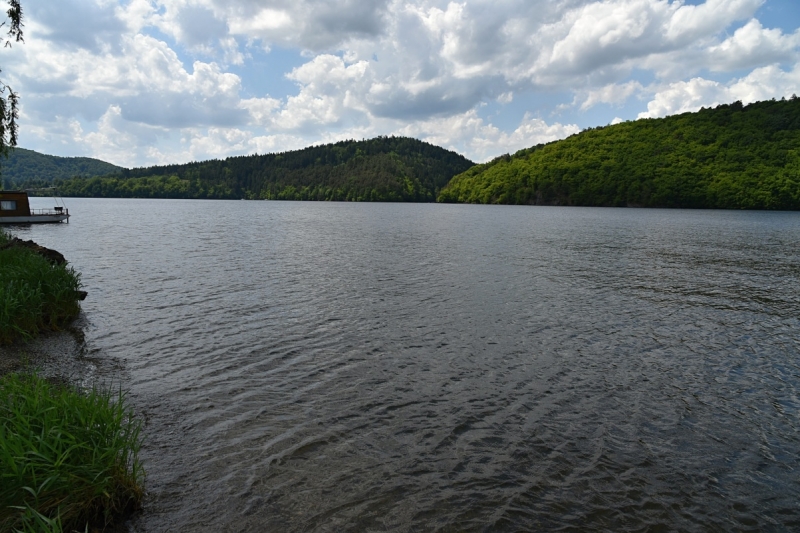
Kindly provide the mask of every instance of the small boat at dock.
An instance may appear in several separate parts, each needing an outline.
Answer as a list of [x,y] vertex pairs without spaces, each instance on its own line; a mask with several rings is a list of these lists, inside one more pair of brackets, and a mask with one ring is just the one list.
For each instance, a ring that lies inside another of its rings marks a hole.
[[62,200],[59,206],[59,200],[54,197],[56,206],[52,208],[38,209],[31,209],[28,196],[28,191],[0,191],[0,224],[56,223],[65,221],[69,222],[70,215],[68,210],[63,204]]

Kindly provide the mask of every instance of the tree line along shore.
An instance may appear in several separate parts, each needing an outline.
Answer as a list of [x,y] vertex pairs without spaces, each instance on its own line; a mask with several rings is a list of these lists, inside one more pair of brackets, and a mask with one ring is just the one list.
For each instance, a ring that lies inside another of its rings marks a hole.
[[[64,531],[98,531],[139,507],[143,494],[144,473],[138,455],[141,442],[141,424],[126,405],[124,394],[105,388],[82,389],[74,385],[50,381],[38,375],[36,368],[0,375],[0,533],[16,531],[58,533]],[[43,254],[34,243],[19,241],[0,229],[0,345],[22,343],[45,331],[63,328],[78,315],[82,297],[80,277],[57,253]]]
[[[99,162],[92,163],[96,173],[67,177],[51,170],[37,177],[3,170],[6,189],[56,185],[63,196],[133,198],[174,198],[440,202],[549,205],[800,210],[800,99],[794,96],[787,100],[759,102],[744,106],[741,101],[659,119],[644,119],[589,129],[565,139],[524,149],[478,165],[454,152],[422,141],[403,137],[382,137],[359,141],[346,141],[275,154],[243,156],[185,164],[102,171]],[[74,161],[88,169],[88,161]],[[21,168],[16,159],[13,168]]]

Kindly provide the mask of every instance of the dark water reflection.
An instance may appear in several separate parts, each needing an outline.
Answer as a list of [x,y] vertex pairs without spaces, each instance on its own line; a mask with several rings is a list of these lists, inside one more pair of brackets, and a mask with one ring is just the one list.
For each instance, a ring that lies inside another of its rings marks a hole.
[[91,296],[85,303],[88,345],[94,356],[124,362],[124,383],[147,422],[148,497],[145,512],[132,524],[136,531],[270,531],[771,530],[800,530],[800,363],[800,213],[776,213],[376,204],[112,200],[71,200],[71,224],[15,230],[63,252],[80,271]]

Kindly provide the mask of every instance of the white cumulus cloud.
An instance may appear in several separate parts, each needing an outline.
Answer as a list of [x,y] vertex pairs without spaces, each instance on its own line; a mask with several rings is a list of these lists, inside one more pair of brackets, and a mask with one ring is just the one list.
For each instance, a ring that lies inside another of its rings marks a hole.
[[457,150],[475,160],[484,160],[537,143],[566,136],[584,127],[642,116],[660,116],[730,101],[778,97],[796,92],[800,45],[799,20],[783,29],[770,27],[758,18],[760,9],[785,0],[500,0],[66,0],[26,0],[26,43],[5,50],[1,65],[6,79],[22,96],[21,138],[24,146],[51,153],[105,157],[118,164],[146,164],[295,148],[319,142],[393,134],[413,135]]
[[745,104],[771,99],[785,98],[797,93],[800,86],[800,63],[790,71],[785,71],[775,66],[764,67],[756,69],[746,76],[723,83],[698,77],[687,81],[674,82],[657,91],[647,106],[647,111],[640,113],[638,118],[656,118],[679,113],[696,111],[703,107],[713,107],[720,104],[741,101]]

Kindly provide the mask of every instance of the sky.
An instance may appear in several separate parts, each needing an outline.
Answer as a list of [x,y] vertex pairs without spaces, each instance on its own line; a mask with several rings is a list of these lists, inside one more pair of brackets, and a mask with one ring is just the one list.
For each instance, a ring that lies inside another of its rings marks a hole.
[[796,0],[225,0],[22,0],[25,42],[0,50],[0,79],[20,95],[19,146],[52,155],[93,157],[126,167],[185,162],[247,154],[279,152],[347,139],[366,139],[381,135],[410,136],[452,149],[477,162],[577,133],[582,129],[636,119],[661,117],[739,100],[745,103],[800,94],[800,2]]

